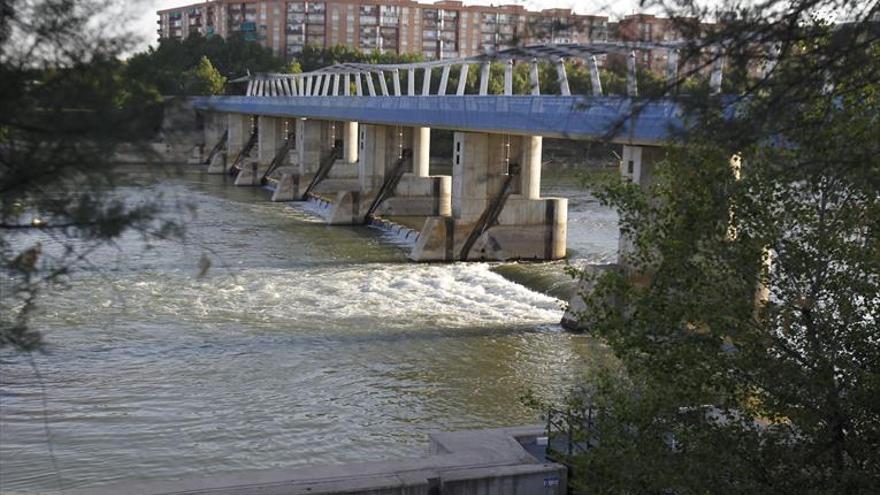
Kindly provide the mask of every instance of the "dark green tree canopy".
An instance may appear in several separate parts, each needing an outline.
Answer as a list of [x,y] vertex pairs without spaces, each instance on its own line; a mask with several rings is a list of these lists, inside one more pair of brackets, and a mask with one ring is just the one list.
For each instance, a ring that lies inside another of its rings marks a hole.
[[[741,68],[774,51],[765,75],[736,83],[742,91],[735,113],[720,111],[726,99],[703,93],[682,100],[698,125],[679,137],[679,142],[656,152],[653,174],[640,184],[617,182],[600,188],[600,197],[620,212],[622,229],[631,242],[619,268],[596,276],[597,291],[585,294],[591,331],[606,340],[626,371],[621,375],[602,373],[585,388],[591,392],[579,398],[598,410],[594,425],[579,429],[579,440],[593,439],[599,446],[573,458],[582,491],[594,493],[873,493],[880,484],[880,226],[880,36],[876,20],[878,6],[832,2],[779,4],[771,11],[744,9],[687,49],[710,65],[705,52],[721,39],[729,47],[724,63]],[[856,10],[853,23],[831,25],[808,15],[817,8],[832,6]],[[669,9],[681,16],[681,3]]]
[[188,94],[189,86],[188,72],[197,69],[205,56],[220,75],[229,79],[256,72],[284,72],[286,63],[283,59],[275,56],[271,50],[251,41],[245,40],[241,33],[234,33],[227,38],[216,36],[204,37],[195,33],[184,40],[170,39],[161,39],[159,46],[133,56],[127,62],[127,77],[154,86],[162,95],[177,95]]

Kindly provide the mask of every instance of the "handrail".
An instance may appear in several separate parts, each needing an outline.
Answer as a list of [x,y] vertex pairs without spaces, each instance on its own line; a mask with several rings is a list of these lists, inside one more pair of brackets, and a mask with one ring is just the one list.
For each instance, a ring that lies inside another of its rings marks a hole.
[[381,204],[393,194],[396,188],[405,172],[405,164],[412,163],[413,151],[407,148],[403,150],[402,155],[395,165],[390,174],[387,175],[376,196],[373,200],[364,218],[365,222],[369,221],[372,218],[375,211]]
[[336,160],[339,159],[341,147],[338,146],[334,146],[329,154],[321,163],[318,169],[303,194],[302,199],[306,200],[313,189],[322,181],[326,178]]
[[228,130],[225,130],[220,139],[211,150],[208,155],[207,159],[202,163],[205,165],[209,165],[215,156],[226,143],[228,139]]
[[483,212],[463,245],[459,255],[460,261],[467,261],[471,249],[481,235],[497,222],[499,216],[504,207],[507,199],[512,192],[511,188],[514,178],[518,177],[518,171],[512,166],[511,173],[506,176],[503,185],[498,193]]

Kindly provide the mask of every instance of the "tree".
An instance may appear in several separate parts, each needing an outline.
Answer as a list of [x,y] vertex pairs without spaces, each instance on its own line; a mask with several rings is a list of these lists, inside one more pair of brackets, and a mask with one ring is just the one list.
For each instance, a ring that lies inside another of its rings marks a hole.
[[104,1],[22,0],[3,3],[0,9],[0,120],[0,269],[5,280],[0,286],[0,348],[28,351],[40,349],[43,343],[39,329],[31,327],[30,318],[40,294],[47,286],[67,282],[69,275],[84,264],[95,249],[112,243],[126,232],[140,232],[144,237],[168,236],[177,231],[177,225],[159,219],[160,208],[154,200],[132,205],[112,191],[120,175],[111,159],[120,142],[148,139],[158,126],[162,110],[160,96],[147,85],[127,79],[117,57],[131,47],[129,35],[112,36],[90,29],[92,20],[106,17],[112,5]]
[[[745,8],[684,50],[687,57],[705,66],[715,62],[705,54],[723,39],[728,63],[745,67],[760,50],[779,54],[764,77],[744,78],[734,86],[742,89],[733,112],[723,110],[730,100],[705,94],[682,100],[697,124],[664,151],[649,184],[614,183],[599,191],[603,200],[620,211],[622,230],[633,242],[621,268],[596,276],[596,291],[586,296],[591,330],[606,341],[627,371],[622,377],[603,373],[589,386],[585,400],[599,411],[594,423],[581,429],[577,440],[597,447],[572,458],[582,491],[606,493],[872,493],[880,481],[880,399],[880,138],[880,39],[876,22],[877,4],[852,11],[849,24],[828,25],[809,15],[813,9],[852,6],[833,2],[796,2],[759,11]],[[706,12],[686,2],[688,16]]]
[[203,56],[197,66],[186,73],[185,77],[186,83],[186,95],[217,95],[225,93],[226,80],[211,63],[207,56]]
[[131,56],[126,63],[126,76],[133,80],[156,87],[162,95],[185,95],[189,90],[190,76],[202,63],[202,58],[207,57],[220,75],[229,78],[239,77],[249,72],[283,72],[286,66],[285,61],[273,54],[271,50],[255,42],[246,40],[241,33],[234,33],[226,38],[216,36],[204,37],[196,33],[183,40],[165,38],[161,40],[158,47]]

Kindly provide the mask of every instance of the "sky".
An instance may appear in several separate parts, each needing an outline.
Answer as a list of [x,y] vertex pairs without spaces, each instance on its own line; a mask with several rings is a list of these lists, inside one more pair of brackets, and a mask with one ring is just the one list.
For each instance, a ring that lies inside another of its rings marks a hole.
[[[465,5],[521,4],[532,10],[538,10],[550,8],[573,8],[578,14],[599,14],[617,17],[638,11],[639,0],[493,0],[464,0]],[[136,31],[142,40],[139,44],[144,50],[148,45],[157,45],[157,20],[156,11],[162,9],[176,7],[193,3],[197,3],[198,0],[151,0],[145,1],[131,0],[134,10],[132,14]],[[433,0],[419,0],[423,3],[433,3]]]

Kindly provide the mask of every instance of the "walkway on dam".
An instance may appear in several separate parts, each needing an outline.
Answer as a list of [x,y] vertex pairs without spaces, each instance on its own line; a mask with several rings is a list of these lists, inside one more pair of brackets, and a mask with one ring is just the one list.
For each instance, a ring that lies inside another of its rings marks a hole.
[[673,100],[642,101],[616,96],[493,95],[433,96],[378,96],[374,97],[342,96],[278,96],[274,97],[252,96],[228,96],[196,98],[195,108],[206,111],[258,115],[286,118],[303,118],[438,129],[596,141],[609,140],[613,143],[639,145],[661,145],[683,128],[683,121],[679,105]]

